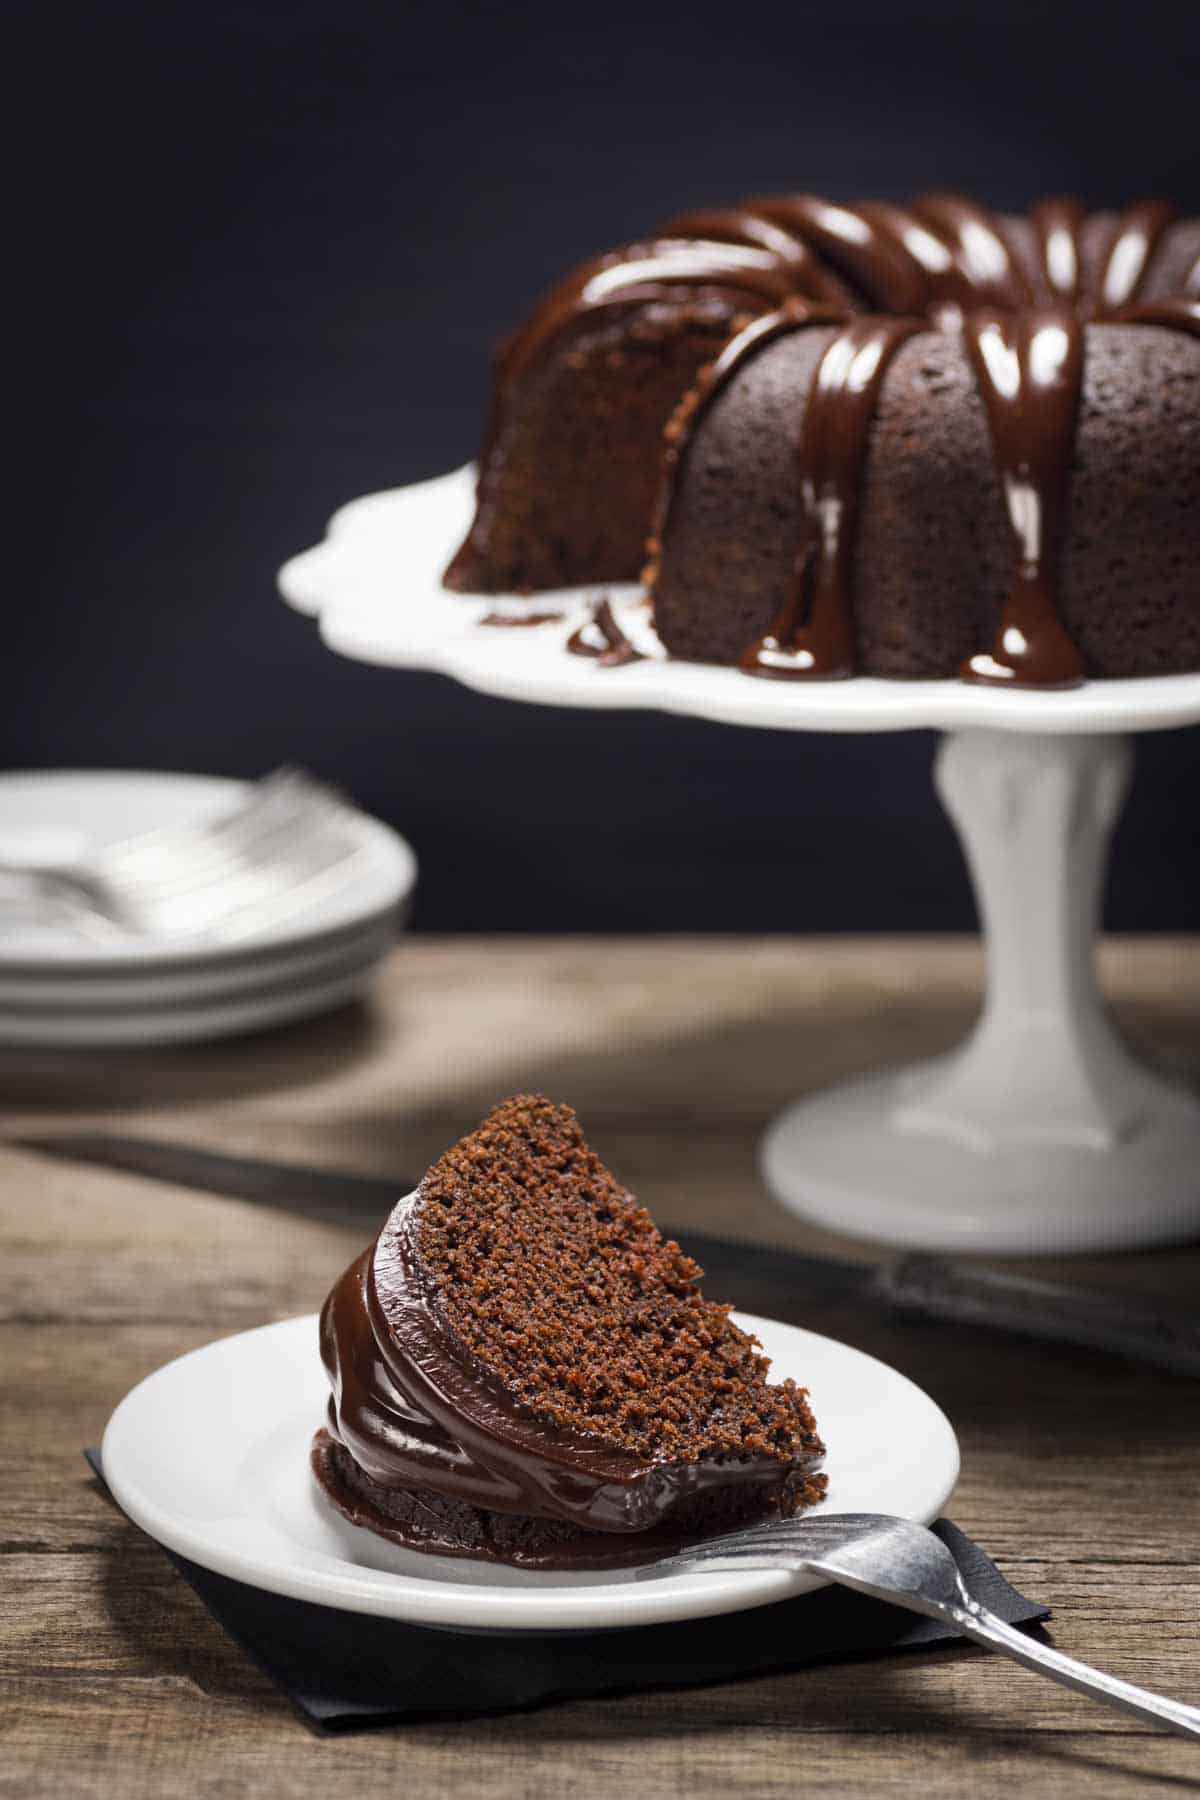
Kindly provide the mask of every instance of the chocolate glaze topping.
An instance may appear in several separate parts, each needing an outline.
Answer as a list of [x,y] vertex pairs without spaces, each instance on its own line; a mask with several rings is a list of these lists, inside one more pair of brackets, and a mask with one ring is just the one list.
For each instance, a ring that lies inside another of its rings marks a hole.
[[482,626],[497,628],[530,627],[561,620],[563,616],[561,612],[545,610],[533,610],[521,612],[507,612],[493,609],[481,617],[478,622]]
[[750,674],[774,678],[832,677],[853,674],[855,663],[854,625],[850,578],[861,473],[871,421],[887,364],[903,342],[923,328],[923,321],[871,316],[855,318],[835,335],[816,367],[808,400],[800,451],[800,476],[804,529],[792,591],[768,633],[745,650],[740,665]]
[[1079,300],[1083,277],[1082,230],[1086,215],[1080,203],[1071,197],[1050,197],[1034,206],[1030,217],[1036,234],[1042,282],[1047,298],[1075,306]]
[[839,312],[812,306],[800,299],[792,299],[778,310],[755,317],[737,319],[733,333],[716,358],[701,369],[695,386],[685,395],[665,430],[664,478],[647,548],[648,558],[642,577],[651,600],[658,572],[661,543],[673,495],[673,475],[700,418],[734,373],[766,344],[803,324],[840,322]]
[[757,298],[766,305],[778,304],[797,290],[789,262],[777,252],[758,244],[665,237],[646,244],[635,244],[587,263],[558,286],[535,311],[525,326],[505,345],[498,372],[502,388],[508,384],[566,327],[599,310],[658,298],[677,287],[711,287]]
[[764,215],[789,228],[842,275],[846,282],[872,305],[894,313],[919,313],[925,309],[928,291],[927,274],[920,264],[896,240],[895,228],[882,220],[873,220],[866,209],[838,206],[813,195],[800,195],[758,199],[750,203]]
[[571,273],[550,292],[520,329],[501,346],[495,366],[495,385],[481,459],[481,471],[502,435],[506,421],[508,395],[514,382],[564,333],[597,314],[663,300],[686,289],[716,292],[739,305],[770,307],[782,303],[801,285],[790,259],[781,252],[781,243],[722,235],[711,242],[695,236],[661,236],[596,257]]
[[[934,328],[962,331],[987,412],[997,473],[1013,531],[1015,573],[995,644],[965,664],[965,679],[1024,686],[1069,685],[1084,678],[1083,662],[1058,615],[1057,576],[1084,365],[1084,320],[1145,324],[1197,334],[1200,328],[1200,261],[1188,272],[1180,295],[1140,300],[1176,213],[1159,199],[1136,202],[1119,215],[1091,273],[1083,252],[1087,214],[1072,198],[1048,198],[1031,212],[1033,258],[1009,221],[962,195],[931,193],[907,208],[872,202],[836,206],[807,195],[755,198],[730,212],[684,215],[673,228],[696,227],[777,256],[781,272],[797,271],[791,292],[802,297],[736,326],[723,354],[704,370],[668,427],[664,478],[645,577],[652,596],[678,469],[699,419],[735,370],[777,332],[827,320],[842,291],[852,293],[846,312],[918,313]],[[795,590],[767,636],[746,649],[741,666],[752,674],[786,678],[847,675],[855,669],[851,580],[854,526],[873,415],[888,359],[922,321],[895,317],[854,319],[825,351],[801,418],[799,483],[806,526]],[[803,262],[761,228],[764,221],[794,239],[809,255]],[[839,285],[822,289],[814,282],[811,261],[823,261]]]
[[[434,1489],[488,1510],[564,1520],[590,1533],[627,1534],[665,1527],[680,1502],[708,1489],[739,1484],[779,1486],[779,1459],[753,1457],[681,1463],[646,1461],[589,1436],[526,1418],[502,1386],[465,1350],[439,1315],[435,1294],[423,1274],[413,1226],[419,1191],[395,1209],[374,1245],[354,1262],[331,1291],[321,1315],[320,1350],[332,1385],[327,1430],[368,1477],[384,1489]],[[646,1557],[646,1539],[630,1548],[630,1561]],[[584,1565],[597,1547],[581,1543],[577,1558]]]
[[1124,210],[1118,221],[1109,244],[1093,305],[1094,314],[1099,319],[1109,318],[1137,298],[1166,228],[1174,220],[1176,209],[1168,202],[1156,199],[1142,200]]
[[789,292],[843,307],[853,306],[853,292],[818,260],[810,248],[811,234],[802,229],[786,229],[796,223],[785,214],[765,206],[754,210],[696,210],[675,217],[666,228],[672,235],[687,236],[758,246],[770,252],[787,267],[790,277]]
[[876,229],[882,242],[891,241],[925,276],[924,310],[930,310],[938,302],[944,304],[959,284],[953,256],[947,244],[912,211],[886,202],[864,202],[849,210]]
[[1200,336],[1200,299],[1166,298],[1156,301],[1140,302],[1122,309],[1116,317],[1119,323],[1158,325]]
[[920,197],[914,204],[914,213],[950,246],[954,267],[943,282],[945,296],[963,305],[989,303],[1008,308],[1019,308],[1030,304],[1035,296],[1019,263],[1006,223],[986,208],[962,195],[937,193]]
[[601,667],[618,667],[644,658],[629,640],[617,620],[608,596],[602,596],[592,603],[589,618],[568,638],[567,649],[573,654],[595,658]]
[[[651,598],[676,475],[699,418],[737,368],[778,332],[834,319],[851,321],[828,348],[807,396],[799,430],[804,539],[794,592],[768,636],[747,648],[741,665],[755,675],[812,677],[851,674],[855,665],[852,578],[854,528],[874,413],[888,359],[919,326],[962,332],[989,421],[995,464],[1014,538],[1014,577],[995,644],[966,662],[964,678],[1018,685],[1059,685],[1083,679],[1083,663],[1060,620],[1056,579],[1084,366],[1083,321],[1142,324],[1197,334],[1200,317],[1200,258],[1167,296],[1151,278],[1170,239],[1175,210],[1161,199],[1137,200],[1104,226],[1068,196],[1043,199],[1024,222],[1007,218],[958,193],[931,193],[906,208],[882,202],[833,203],[808,193],[752,197],[739,205],[681,213],[654,238],[596,259],[565,278],[502,351],[490,439],[494,441],[510,383],[565,332],[603,309],[654,304],[699,289],[736,309],[725,350],[701,374],[668,426],[663,485],[651,536],[646,579]],[[610,612],[571,637],[570,648],[612,667],[635,655]]]
[[1083,661],[1058,617],[1054,581],[1065,513],[1068,456],[1073,440],[1083,368],[1083,327],[1075,312],[1061,306],[1012,314],[986,310],[969,314],[963,331],[988,415],[994,453],[1014,542],[1017,568],[992,650],[969,658],[963,673],[968,680],[997,684],[1019,681],[1027,685],[1068,686],[1083,680]]

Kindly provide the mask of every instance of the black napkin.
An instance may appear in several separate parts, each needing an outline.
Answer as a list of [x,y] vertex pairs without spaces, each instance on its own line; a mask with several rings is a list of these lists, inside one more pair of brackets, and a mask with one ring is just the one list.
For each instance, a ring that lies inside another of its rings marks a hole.
[[[631,1629],[563,1634],[465,1634],[339,1611],[274,1594],[216,1574],[166,1549],[165,1553],[222,1626],[288,1697],[316,1730],[326,1732],[529,1709],[554,1700],[694,1686],[762,1673],[955,1641],[955,1633],[933,1621],[836,1587],[740,1613]],[[981,1548],[944,1518],[932,1527],[952,1552],[972,1592],[1003,1620],[1020,1625],[1047,1619],[1049,1608],[1025,1598],[1007,1582]],[[103,1472],[98,1450],[86,1450],[86,1459],[102,1482]]]

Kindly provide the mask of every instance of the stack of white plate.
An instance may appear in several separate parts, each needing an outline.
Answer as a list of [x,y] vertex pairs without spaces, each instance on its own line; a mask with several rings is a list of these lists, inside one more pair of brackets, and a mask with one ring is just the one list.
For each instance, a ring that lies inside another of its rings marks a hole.
[[[127,938],[96,944],[68,929],[30,920],[0,921],[0,1044],[34,1047],[143,1046],[191,1042],[243,1033],[314,1016],[359,995],[405,921],[415,883],[416,861],[407,843],[388,827],[362,814],[349,811],[346,827],[358,840],[353,879],[294,915],[232,945]],[[89,854],[147,831],[215,817],[246,797],[247,783],[169,773],[55,772],[0,775],[0,863],[11,846],[26,860],[85,860]]]

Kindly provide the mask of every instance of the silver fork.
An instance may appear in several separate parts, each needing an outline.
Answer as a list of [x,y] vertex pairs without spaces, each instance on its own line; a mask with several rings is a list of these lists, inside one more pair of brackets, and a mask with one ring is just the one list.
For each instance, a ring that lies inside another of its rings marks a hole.
[[950,1550],[927,1527],[891,1516],[847,1513],[816,1515],[755,1526],[704,1542],[636,1571],[639,1581],[677,1574],[758,1567],[815,1573],[857,1591],[947,1623],[957,1632],[1077,1691],[1184,1736],[1200,1739],[1200,1709],[1166,1698],[1092,1668],[1020,1632],[995,1615],[970,1594]]
[[230,942],[301,911],[348,880],[363,852],[346,825],[348,811],[340,796],[299,769],[283,768],[254,784],[240,804],[214,819],[160,828],[106,847],[87,865],[0,867],[0,910],[59,918],[83,934],[103,941],[138,935],[161,937],[207,935]]

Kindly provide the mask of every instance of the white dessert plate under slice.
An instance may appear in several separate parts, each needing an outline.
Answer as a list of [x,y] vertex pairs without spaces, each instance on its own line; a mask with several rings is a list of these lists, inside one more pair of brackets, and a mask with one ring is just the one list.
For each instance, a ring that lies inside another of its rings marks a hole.
[[[633,1571],[560,1574],[521,1571],[487,1563],[409,1552],[345,1521],[325,1500],[309,1469],[309,1442],[322,1420],[328,1389],[318,1353],[315,1314],[226,1338],[175,1360],[141,1382],[116,1408],[103,1438],[103,1473],[115,1497],[134,1521],[162,1544],[209,1569],[264,1589],[328,1606],[431,1626],[472,1631],[575,1631],[634,1626],[737,1611],[801,1594],[824,1585],[814,1577],[764,1570],[636,1580]],[[790,1375],[808,1387],[828,1453],[829,1511],[874,1511],[929,1523],[940,1512],[957,1482],[960,1452],[946,1416],[922,1390],[889,1366],[834,1340],[780,1322],[734,1315],[761,1338],[776,1379]]]

